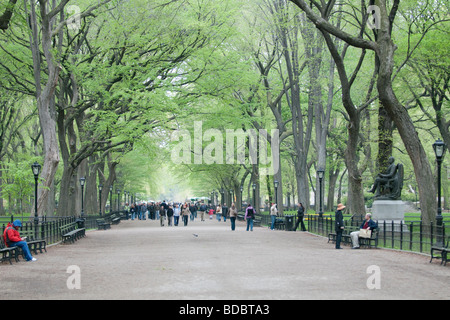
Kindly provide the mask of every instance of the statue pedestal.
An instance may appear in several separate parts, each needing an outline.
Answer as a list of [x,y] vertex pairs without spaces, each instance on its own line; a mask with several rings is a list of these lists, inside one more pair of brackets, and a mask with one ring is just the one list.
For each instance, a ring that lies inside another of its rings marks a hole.
[[404,214],[408,207],[402,200],[374,200],[372,207],[372,219],[377,221],[379,229],[383,231],[385,225],[386,227],[386,231],[392,231],[392,228],[394,228],[394,232],[400,232],[401,227],[401,222],[403,222],[403,232],[408,232],[408,229],[406,225],[404,225]]

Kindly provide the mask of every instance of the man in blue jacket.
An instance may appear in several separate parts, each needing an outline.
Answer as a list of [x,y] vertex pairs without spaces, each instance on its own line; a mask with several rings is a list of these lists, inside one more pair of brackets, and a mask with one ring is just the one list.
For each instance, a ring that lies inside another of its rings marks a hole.
[[11,224],[10,222],[4,232],[3,237],[5,243],[7,247],[20,247],[24,253],[26,261],[34,261],[38,260],[31,255],[26,239],[21,237],[18,230],[22,225],[20,220],[16,220]]
[[[364,229],[373,230],[377,228],[378,227],[376,222],[374,222],[371,218],[371,214],[367,213],[363,222],[360,227],[360,229]],[[351,233],[350,234],[352,241],[352,245],[353,245],[352,249],[359,249],[359,237],[360,231],[355,231]]]

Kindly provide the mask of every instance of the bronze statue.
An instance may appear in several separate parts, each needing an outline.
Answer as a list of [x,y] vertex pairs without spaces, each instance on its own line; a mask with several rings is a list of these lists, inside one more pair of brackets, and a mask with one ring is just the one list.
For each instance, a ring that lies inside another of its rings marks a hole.
[[396,165],[394,163],[394,158],[390,157],[388,161],[389,165],[384,173],[379,173],[376,179],[372,188],[369,192],[375,193],[375,199],[382,200],[401,200],[401,190],[403,186],[403,165],[400,163]]

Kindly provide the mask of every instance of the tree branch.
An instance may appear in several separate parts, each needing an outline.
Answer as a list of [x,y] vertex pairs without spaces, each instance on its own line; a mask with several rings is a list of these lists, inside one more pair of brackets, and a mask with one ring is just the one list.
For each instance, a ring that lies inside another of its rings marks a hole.
[[306,14],[309,19],[315,24],[317,28],[321,30],[329,33],[339,38],[352,46],[364,49],[370,49],[376,51],[377,45],[375,42],[366,40],[362,38],[353,36],[336,27],[323,18],[315,14],[312,9],[308,6],[304,0],[289,0],[303,10]]

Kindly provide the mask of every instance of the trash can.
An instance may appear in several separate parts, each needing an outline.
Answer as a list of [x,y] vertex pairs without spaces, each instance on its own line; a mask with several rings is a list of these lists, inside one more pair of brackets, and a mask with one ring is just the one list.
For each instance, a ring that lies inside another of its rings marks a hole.
[[293,231],[294,223],[294,216],[290,215],[286,215],[288,216],[285,216],[285,230],[288,231]]
[[85,228],[85,219],[83,218],[79,218],[75,220],[76,224],[77,222],[78,228]]

